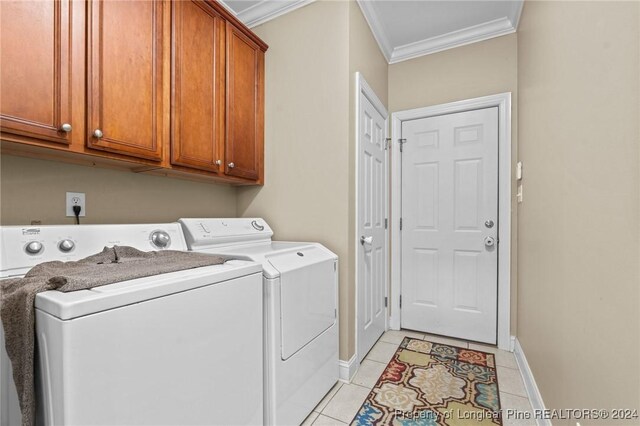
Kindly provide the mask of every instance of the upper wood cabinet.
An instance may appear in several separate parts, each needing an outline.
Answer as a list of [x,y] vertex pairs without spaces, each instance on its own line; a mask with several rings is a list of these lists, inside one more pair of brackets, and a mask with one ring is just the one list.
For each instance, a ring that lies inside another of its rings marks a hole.
[[225,106],[225,22],[207,3],[189,0],[173,2],[172,31],[172,61],[171,164],[215,172],[222,171],[223,157]]
[[264,56],[268,46],[216,0],[82,0],[0,1],[0,62],[0,142],[3,152],[68,161],[129,168],[138,172],[155,173],[247,185],[263,184]]
[[226,35],[227,39],[227,96],[226,139],[225,147],[226,161],[226,174],[238,177],[255,180],[261,180],[262,176],[263,154],[264,88],[264,52],[257,44],[231,23],[227,23]]
[[75,69],[72,65],[71,42],[73,23],[71,17],[69,0],[54,1],[0,1],[0,64],[0,130],[4,133],[36,138],[45,141],[69,145],[71,138],[71,131],[76,130],[72,124],[72,73]]
[[88,2],[87,19],[88,23],[87,94],[87,143],[89,147],[146,159],[161,160],[163,149],[163,111],[164,59],[165,28],[163,15],[170,3],[163,1],[114,1],[92,0]]

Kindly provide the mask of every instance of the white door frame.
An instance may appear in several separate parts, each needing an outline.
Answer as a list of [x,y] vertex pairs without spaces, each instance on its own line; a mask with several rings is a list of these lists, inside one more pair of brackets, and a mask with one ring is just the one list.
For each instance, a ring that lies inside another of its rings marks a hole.
[[401,237],[400,228],[401,206],[401,160],[399,140],[403,121],[412,120],[491,107],[498,107],[499,144],[498,155],[499,204],[498,213],[499,218],[498,283],[498,325],[497,336],[498,348],[512,351],[510,328],[510,278],[511,238],[511,92],[426,107],[396,112],[392,114],[391,209],[391,293],[390,304],[391,308],[390,327],[396,330],[400,329],[400,323],[401,255]]
[[[363,94],[383,117],[385,121],[384,127],[385,135],[385,139],[388,137],[389,119],[387,110],[360,72],[356,72],[354,77],[356,89],[355,96],[355,181],[355,233],[352,237],[355,242],[354,246],[355,248],[354,255],[356,260],[355,269],[355,352],[354,357],[356,365],[354,372],[357,368],[359,357],[358,349],[359,337],[359,330],[358,326],[359,322],[358,301],[358,284],[359,278],[358,273],[360,265],[358,253],[360,249],[360,238],[358,226],[359,216],[359,203],[360,189],[358,184],[359,180],[360,164],[360,147],[361,143],[360,138],[360,94]],[[389,298],[389,264],[387,255],[385,260],[384,275],[384,279],[385,297]],[[385,216],[388,217],[389,209],[389,185],[388,180],[385,182],[387,189],[384,203],[385,207]],[[385,152],[385,165],[384,176],[388,178],[389,174],[389,148]],[[389,329],[389,307],[385,307],[385,331]],[[389,228],[386,229],[384,245],[389,249]]]

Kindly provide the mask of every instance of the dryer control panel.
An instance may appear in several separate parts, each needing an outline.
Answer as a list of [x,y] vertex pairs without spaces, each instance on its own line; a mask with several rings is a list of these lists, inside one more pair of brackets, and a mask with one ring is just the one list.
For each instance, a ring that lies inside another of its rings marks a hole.
[[182,226],[188,246],[193,250],[197,249],[226,246],[238,244],[266,242],[271,241],[273,233],[268,224],[262,218],[183,218],[178,221]]

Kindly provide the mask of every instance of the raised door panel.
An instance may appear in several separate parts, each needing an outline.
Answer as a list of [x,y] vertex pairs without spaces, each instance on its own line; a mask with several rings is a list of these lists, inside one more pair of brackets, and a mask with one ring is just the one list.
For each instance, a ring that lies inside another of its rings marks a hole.
[[71,120],[72,91],[71,82],[71,53],[72,21],[70,0],[54,1],[1,1],[0,6],[0,64],[0,128],[2,132],[26,136],[69,145],[73,127]]
[[163,14],[169,3],[162,1],[109,1],[93,0],[88,3],[88,111],[87,143],[89,147],[152,160],[161,160],[163,144],[163,54],[164,35]]
[[226,142],[225,146],[226,162],[225,174],[232,176],[259,181],[262,179],[263,155],[263,126],[264,114],[263,109],[264,73],[264,53],[256,43],[231,24],[227,23],[227,97]]
[[200,1],[175,1],[173,5],[173,38],[172,133],[171,164],[215,172],[220,171],[223,157],[225,92],[225,22],[208,5]]

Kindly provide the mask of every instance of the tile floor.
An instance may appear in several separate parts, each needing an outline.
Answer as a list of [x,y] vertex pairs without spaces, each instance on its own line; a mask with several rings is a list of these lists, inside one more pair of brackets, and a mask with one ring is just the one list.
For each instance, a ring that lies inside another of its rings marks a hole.
[[[437,343],[450,344],[456,346],[488,352],[495,354],[500,392],[500,397],[502,409],[514,409],[520,411],[532,411],[514,355],[509,352],[500,350],[495,347],[472,343],[466,341],[402,330],[386,332],[373,347],[361,364],[359,369],[351,383],[338,382],[319,404],[303,423],[303,426],[312,425],[345,425],[351,421],[402,341],[405,336],[428,340]],[[535,425],[535,420],[516,420],[504,417],[502,422],[506,426],[522,426]]]

